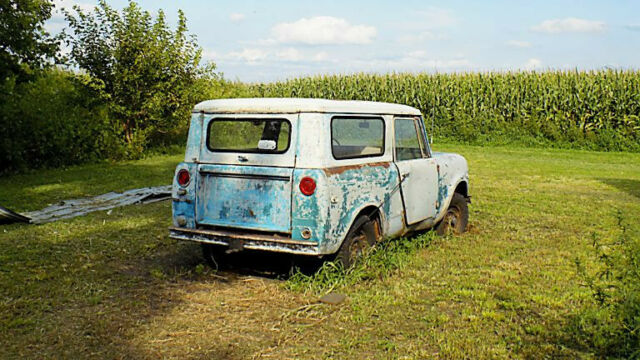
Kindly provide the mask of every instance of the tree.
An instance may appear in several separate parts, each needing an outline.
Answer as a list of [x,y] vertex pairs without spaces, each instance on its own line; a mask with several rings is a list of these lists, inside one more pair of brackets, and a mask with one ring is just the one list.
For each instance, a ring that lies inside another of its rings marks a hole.
[[74,7],[76,15],[67,12],[66,16],[72,32],[67,39],[71,47],[71,58],[77,65],[103,84],[111,102],[111,114],[125,142],[139,150],[149,143],[161,143],[171,134],[182,133],[188,127],[188,116],[197,96],[197,86],[203,78],[214,77],[215,64],[201,65],[201,51],[194,36],[187,36],[186,19],[183,12],[179,10],[177,27],[173,32],[168,26],[164,13],[161,9],[154,18],[133,1],[119,13],[102,0],[92,13],[83,13],[78,7]]
[[0,0],[0,83],[13,75],[17,75],[22,81],[30,69],[39,68],[51,62],[56,58],[59,42],[58,37],[50,37],[43,27],[44,22],[51,17],[52,5],[48,0]]

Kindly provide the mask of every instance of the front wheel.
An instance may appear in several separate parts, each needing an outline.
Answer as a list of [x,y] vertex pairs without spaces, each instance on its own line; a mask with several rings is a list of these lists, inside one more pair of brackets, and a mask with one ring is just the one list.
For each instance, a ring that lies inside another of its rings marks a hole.
[[464,233],[467,229],[469,213],[468,210],[468,204],[466,198],[461,194],[455,192],[453,197],[445,215],[438,225],[436,225],[436,233],[442,236],[452,234],[458,235]]

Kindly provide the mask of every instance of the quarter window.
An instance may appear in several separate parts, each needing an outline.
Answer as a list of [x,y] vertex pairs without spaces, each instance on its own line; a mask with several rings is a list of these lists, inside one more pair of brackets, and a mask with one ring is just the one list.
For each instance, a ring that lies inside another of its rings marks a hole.
[[382,118],[368,118],[347,117],[343,118],[333,118],[331,122],[331,130],[332,152],[335,159],[343,159],[380,156],[384,154],[384,123]]

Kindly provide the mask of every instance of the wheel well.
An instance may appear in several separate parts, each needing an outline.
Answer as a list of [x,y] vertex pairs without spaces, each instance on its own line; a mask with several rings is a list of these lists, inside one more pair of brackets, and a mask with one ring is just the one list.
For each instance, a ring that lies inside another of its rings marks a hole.
[[370,205],[361,210],[358,214],[354,219],[354,223],[360,216],[366,216],[375,223],[376,237],[380,239],[382,232],[382,222],[380,216],[380,212],[378,207]]
[[468,186],[466,182],[465,181],[461,181],[457,186],[454,192],[456,193],[460,193],[462,195],[466,198],[468,197]]

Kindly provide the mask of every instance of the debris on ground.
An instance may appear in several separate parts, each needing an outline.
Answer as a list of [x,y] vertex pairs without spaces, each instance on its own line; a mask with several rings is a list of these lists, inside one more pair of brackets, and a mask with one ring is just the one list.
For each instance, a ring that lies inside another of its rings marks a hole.
[[318,300],[322,303],[333,305],[337,305],[341,303],[346,299],[346,295],[332,292],[326,294]]
[[135,204],[145,204],[170,199],[172,185],[151,187],[129,190],[121,193],[111,192],[90,198],[86,198],[69,200],[64,200],[41,210],[19,214],[0,206],[0,224],[7,224],[21,222],[36,224],[41,224],[84,215],[96,211],[107,210],[118,207]]
[[23,215],[14,212],[1,206],[0,207],[0,224],[9,224],[18,222],[29,223],[30,219],[27,217]]

